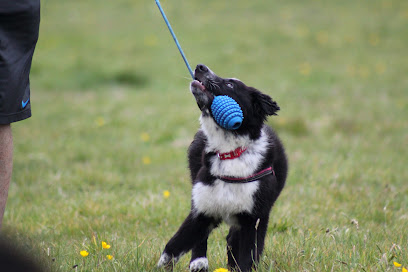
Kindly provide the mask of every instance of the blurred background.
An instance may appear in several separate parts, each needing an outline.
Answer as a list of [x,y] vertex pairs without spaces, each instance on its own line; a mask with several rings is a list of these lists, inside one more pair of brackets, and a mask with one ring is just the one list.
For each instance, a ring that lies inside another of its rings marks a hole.
[[[272,212],[268,239],[263,262],[265,271],[324,271],[328,269],[392,270],[393,261],[408,262],[406,228],[408,224],[408,176],[406,147],[408,143],[408,60],[406,54],[408,46],[408,2],[403,0],[341,1],[308,0],[270,1],[198,1],[162,0],[161,4],[192,67],[199,63],[205,64],[221,77],[235,77],[273,97],[281,107],[280,115],[267,121],[278,133],[286,146],[290,164],[287,185]],[[191,187],[187,168],[186,151],[199,125],[199,111],[189,89],[190,76],[154,1],[125,0],[111,1],[83,0],[59,1],[42,0],[40,36],[33,60],[31,75],[33,118],[13,125],[15,150],[13,178],[4,222],[4,229],[35,247],[45,266],[55,270],[106,271],[152,271],[165,243],[174,233],[189,211]],[[225,226],[215,232],[209,248],[211,269],[225,265],[224,237],[227,230]],[[189,260],[186,256],[177,268],[184,272]],[[99,246],[102,240],[112,244],[109,252]],[[80,250],[89,250],[87,258],[79,254]],[[114,260],[104,259],[108,252]]]

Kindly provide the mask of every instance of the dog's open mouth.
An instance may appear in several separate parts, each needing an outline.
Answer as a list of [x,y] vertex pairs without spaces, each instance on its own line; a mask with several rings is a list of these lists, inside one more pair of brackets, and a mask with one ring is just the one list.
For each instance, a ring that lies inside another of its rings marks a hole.
[[202,91],[204,91],[206,89],[203,83],[196,78],[191,84],[191,86],[199,89]]
[[190,84],[190,89],[195,98],[199,108],[202,112],[205,109],[209,109],[214,98],[214,95],[209,91],[201,80],[196,77],[195,78]]

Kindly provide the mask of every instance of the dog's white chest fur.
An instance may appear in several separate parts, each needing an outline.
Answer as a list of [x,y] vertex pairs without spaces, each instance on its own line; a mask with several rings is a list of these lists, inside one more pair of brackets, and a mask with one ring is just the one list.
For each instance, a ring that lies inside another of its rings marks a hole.
[[[213,156],[210,160],[211,164],[210,169],[210,173],[215,176],[228,176],[240,178],[247,177],[254,174],[259,167],[264,158],[264,153],[267,149],[268,141],[266,133],[262,130],[260,139],[252,140],[247,136],[238,136],[220,129],[211,117],[201,117],[202,129],[208,140],[206,144],[206,152],[227,152],[235,149],[238,147],[245,147],[246,151],[238,158],[230,160],[220,160],[217,156]],[[227,183],[217,178],[212,185],[207,185],[199,181],[194,184],[192,192],[193,207],[196,212],[222,219],[229,224],[234,224],[234,215],[239,213],[246,212],[251,213],[254,207],[254,195],[259,187],[259,181],[255,181],[247,183]]]
[[236,184],[226,183],[217,179],[213,185],[206,185],[200,182],[196,183],[193,187],[192,194],[193,202],[193,206],[196,211],[207,215],[223,219],[228,222],[233,215],[243,212],[251,212],[254,205],[253,195],[257,190],[259,185],[259,181],[249,182],[251,183]]

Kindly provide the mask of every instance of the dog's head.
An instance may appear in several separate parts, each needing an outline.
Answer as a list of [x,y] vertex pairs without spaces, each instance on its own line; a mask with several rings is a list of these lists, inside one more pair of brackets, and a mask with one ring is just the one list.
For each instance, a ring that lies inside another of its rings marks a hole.
[[280,109],[276,102],[272,100],[269,96],[252,87],[246,86],[244,83],[237,79],[231,78],[222,78],[218,76],[205,65],[199,64],[196,68],[194,74],[195,80],[192,81],[190,85],[190,89],[196,100],[198,106],[202,112],[203,117],[213,117],[211,111],[211,106],[215,96],[226,95],[235,100],[240,106],[244,116],[243,123],[238,129],[232,132],[240,134],[250,134],[250,136],[256,137],[268,115],[276,115],[276,112]]

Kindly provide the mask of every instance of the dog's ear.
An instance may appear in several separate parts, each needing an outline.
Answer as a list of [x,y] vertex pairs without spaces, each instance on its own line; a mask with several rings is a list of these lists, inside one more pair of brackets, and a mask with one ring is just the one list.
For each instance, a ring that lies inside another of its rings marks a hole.
[[256,89],[253,93],[254,98],[253,100],[256,112],[263,116],[277,115],[277,113],[276,112],[280,110],[280,108],[277,103],[273,101],[271,97],[265,94],[264,94],[257,90]]

